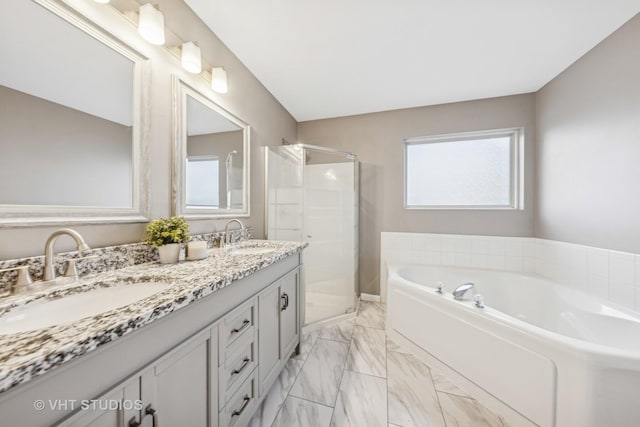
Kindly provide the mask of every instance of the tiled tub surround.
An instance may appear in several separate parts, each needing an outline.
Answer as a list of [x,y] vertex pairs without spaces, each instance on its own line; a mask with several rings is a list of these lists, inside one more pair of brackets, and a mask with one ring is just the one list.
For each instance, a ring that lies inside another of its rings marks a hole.
[[[80,276],[115,270],[135,265],[156,261],[158,257],[157,250],[144,243],[133,243],[108,247],[91,249],[83,252],[81,256],[75,251],[56,254],[55,261],[57,276],[62,275],[65,269],[67,260],[80,257],[96,257],[79,260],[76,266]],[[8,260],[0,260],[0,270],[21,266],[29,265],[29,272],[33,281],[42,280],[44,272],[44,256],[39,256]],[[7,272],[0,272],[0,297],[7,296],[8,288],[15,280],[17,276],[17,270]],[[224,236],[225,232],[216,232],[191,236],[194,241],[207,241],[210,248],[215,246]],[[233,242],[249,239],[252,233],[252,228],[246,228],[243,236],[240,229],[228,231]]]
[[85,318],[75,322],[26,332],[0,336],[0,391],[4,391],[97,348],[230,285],[235,281],[248,276],[302,250],[306,244],[300,243],[257,240],[246,240],[238,246],[254,246],[274,248],[274,251],[262,254],[236,256],[228,254],[223,250],[213,250],[210,256],[204,260],[185,262],[175,265],[160,265],[156,263],[146,263],[95,274],[82,278],[78,282],[33,294],[3,298],[0,302],[0,311],[7,311],[43,298],[52,299],[73,293],[90,290],[97,287],[144,282],[161,282],[171,284],[169,288],[137,302],[93,317]]
[[606,299],[630,309],[640,312],[640,255],[556,241],[535,238],[453,235],[421,233],[382,232],[381,237],[381,293],[383,300],[386,296],[386,263],[408,263],[442,265],[481,268],[537,275]]

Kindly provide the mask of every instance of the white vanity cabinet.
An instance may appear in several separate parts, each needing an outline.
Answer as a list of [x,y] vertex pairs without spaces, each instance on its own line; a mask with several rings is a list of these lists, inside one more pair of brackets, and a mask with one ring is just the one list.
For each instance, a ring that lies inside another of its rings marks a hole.
[[[101,347],[0,394],[0,424],[33,427],[57,425],[67,427],[132,427],[179,426],[202,427],[245,427],[299,342],[300,332],[299,297],[300,253],[295,253],[230,285],[110,342]],[[45,400],[45,410],[34,410],[36,400]],[[53,401],[68,402],[64,408],[49,407]]]
[[275,380],[299,341],[300,331],[299,297],[300,281],[300,269],[295,269],[274,283],[259,295],[259,369],[260,393],[265,394]]

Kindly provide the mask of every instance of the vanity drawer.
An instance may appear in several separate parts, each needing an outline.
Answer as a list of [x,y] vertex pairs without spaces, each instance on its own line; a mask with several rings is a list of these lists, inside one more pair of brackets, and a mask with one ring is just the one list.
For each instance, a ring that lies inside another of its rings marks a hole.
[[247,335],[237,340],[233,345],[229,347],[226,356],[226,360],[219,368],[218,382],[219,392],[219,408],[222,408],[231,398],[239,388],[244,381],[251,375],[257,365],[257,334],[252,335]]
[[219,364],[222,365],[226,360],[225,353],[227,353],[227,349],[242,337],[250,335],[251,336],[255,335],[256,331],[257,309],[257,301],[255,298],[251,300],[235,309],[225,316],[219,325]]
[[255,369],[250,376],[241,386],[237,392],[230,398],[227,404],[219,414],[219,427],[224,427],[245,426],[248,422],[255,411],[257,407],[257,377]]

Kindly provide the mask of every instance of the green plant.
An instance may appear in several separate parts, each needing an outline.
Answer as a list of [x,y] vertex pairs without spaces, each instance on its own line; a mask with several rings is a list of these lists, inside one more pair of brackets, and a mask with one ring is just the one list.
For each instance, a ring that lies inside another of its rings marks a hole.
[[179,217],[175,216],[170,218],[158,218],[151,221],[145,228],[146,236],[145,242],[153,247],[157,247],[173,243],[187,243],[191,238],[189,235],[189,226],[184,217]]

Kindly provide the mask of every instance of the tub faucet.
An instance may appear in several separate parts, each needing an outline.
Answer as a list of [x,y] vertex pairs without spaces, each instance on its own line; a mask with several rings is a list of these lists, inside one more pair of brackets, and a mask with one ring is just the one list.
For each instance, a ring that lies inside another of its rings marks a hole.
[[51,235],[47,240],[45,246],[45,255],[44,278],[45,282],[54,280],[56,278],[54,262],[53,260],[54,252],[53,254],[54,245],[58,237],[62,235],[68,235],[75,239],[78,251],[81,255],[84,250],[89,250],[90,248],[79,233],[71,229],[60,229],[51,234]]
[[459,285],[453,292],[454,300],[458,300],[462,301],[466,293],[474,288],[475,284],[471,282],[470,282]]

